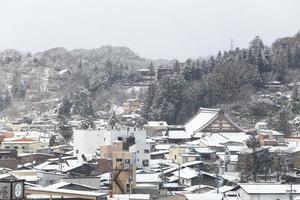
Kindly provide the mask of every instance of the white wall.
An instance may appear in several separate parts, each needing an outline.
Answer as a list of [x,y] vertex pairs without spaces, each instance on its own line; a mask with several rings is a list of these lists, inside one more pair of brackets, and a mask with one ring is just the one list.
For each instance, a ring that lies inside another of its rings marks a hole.
[[102,131],[96,130],[75,130],[74,133],[74,155],[76,155],[80,156],[83,154],[90,154],[95,155],[95,153],[96,149],[100,148],[101,143],[104,143],[104,135],[105,137],[106,130],[100,130]]
[[[120,129],[114,129],[110,130],[75,130],[74,133],[74,155],[81,157],[82,154],[86,154],[95,155],[96,150],[100,148],[100,146],[105,145],[111,145],[113,141],[117,141],[119,137],[126,138],[130,136],[134,136],[135,137],[135,141],[137,144],[141,144],[146,145],[146,131],[144,130],[139,129],[133,130],[135,129],[130,129],[128,132],[127,129],[118,130]],[[148,147],[150,145],[147,145],[147,149]]]
[[289,200],[289,198],[288,194],[278,194],[262,195],[251,195],[247,194],[244,190],[240,188],[240,189],[237,190],[237,194],[239,194],[241,199],[246,200]]
[[60,182],[61,179],[67,176],[68,175],[62,174],[58,174],[49,172],[39,171],[37,172],[38,182],[37,184],[42,186],[44,187]]
[[[129,152],[137,153],[136,154],[136,163],[137,167],[142,168],[143,166],[143,160],[148,160],[148,164],[150,165],[150,145],[145,143],[146,141],[143,143],[137,143],[129,148]],[[149,153],[145,153],[145,150],[148,150]]]
[[99,177],[90,177],[86,178],[65,178],[61,179],[61,181],[71,183],[75,183],[85,185],[92,187],[94,187],[98,189],[100,189],[100,184],[101,178]]

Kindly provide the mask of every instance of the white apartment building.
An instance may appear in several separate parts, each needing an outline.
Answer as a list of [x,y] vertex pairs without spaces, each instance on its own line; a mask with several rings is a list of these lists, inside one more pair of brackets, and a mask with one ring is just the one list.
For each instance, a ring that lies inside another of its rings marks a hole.
[[113,129],[107,130],[109,129],[99,130],[74,130],[74,155],[77,155],[80,160],[83,155],[96,156],[96,152],[101,146],[108,145],[112,145],[116,141],[125,141],[126,138],[133,137],[135,138],[135,144],[131,145],[128,151],[134,154],[135,156],[136,165],[139,167],[147,166],[147,162],[149,165],[150,157],[150,145],[146,143],[146,132],[144,129],[128,128],[118,129],[119,128]]

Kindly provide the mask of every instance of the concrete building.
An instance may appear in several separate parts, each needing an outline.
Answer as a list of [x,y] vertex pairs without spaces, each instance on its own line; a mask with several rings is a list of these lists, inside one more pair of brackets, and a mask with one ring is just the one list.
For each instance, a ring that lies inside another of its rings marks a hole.
[[5,148],[8,149],[16,149],[18,153],[18,154],[25,153],[33,153],[38,151],[38,149],[42,148],[48,145],[41,142],[38,140],[36,140],[28,138],[13,138],[11,139],[5,139],[4,144]]
[[120,141],[124,139],[122,138],[126,138],[131,136],[135,138],[136,143],[141,144],[147,143],[146,142],[146,134],[145,130],[132,128],[130,129],[122,128],[124,129],[114,127],[113,129],[95,130],[75,130],[74,133],[74,155],[76,155],[80,158],[83,154],[86,155],[96,155],[96,150],[100,148],[102,146],[108,145],[112,145],[114,141]]
[[[150,145],[144,142],[140,141],[140,143],[136,142],[134,137],[130,137],[128,138],[124,138],[124,140],[120,141],[116,141],[111,145],[100,146],[100,159],[120,158],[122,159],[122,156],[129,155],[130,153],[131,158],[129,159],[134,159],[133,161],[138,168],[149,167],[150,157]],[[113,167],[115,167],[115,160],[113,159]]]
[[136,171],[135,158],[133,153],[129,152],[125,149],[123,148],[127,146],[122,144],[124,143],[118,143],[117,145],[116,143],[116,148],[120,148],[119,151],[113,151],[112,155],[113,161],[113,168],[112,179],[113,181],[112,186],[112,190],[114,194],[120,194],[131,193],[133,189],[134,187],[135,189],[136,177]]

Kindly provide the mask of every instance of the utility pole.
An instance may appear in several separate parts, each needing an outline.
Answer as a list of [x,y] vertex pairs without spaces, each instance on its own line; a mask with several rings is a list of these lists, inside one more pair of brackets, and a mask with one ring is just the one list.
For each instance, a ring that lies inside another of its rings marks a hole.
[[293,194],[292,181],[290,181],[290,192],[289,199],[292,200],[293,200]]
[[[198,178],[199,180],[199,190],[198,188],[199,192],[200,194],[201,192],[201,178],[202,176],[201,171],[199,166]],[[199,165],[200,165],[200,164],[199,163]]]
[[218,172],[216,172],[216,183],[217,193],[219,193],[219,182],[218,178],[219,178],[218,176]]
[[179,172],[178,170],[179,174],[179,191],[181,191],[181,186],[180,173],[180,168],[181,168],[180,164],[178,164],[179,168]]
[[217,193],[219,193],[219,169],[220,165],[218,161],[216,164],[217,165],[216,174],[216,183]]

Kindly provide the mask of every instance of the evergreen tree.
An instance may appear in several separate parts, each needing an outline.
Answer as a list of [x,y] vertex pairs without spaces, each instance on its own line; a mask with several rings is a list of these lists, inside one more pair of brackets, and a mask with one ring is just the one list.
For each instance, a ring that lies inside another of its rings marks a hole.
[[58,122],[57,131],[66,141],[70,141],[73,135],[73,131],[72,126],[70,122],[70,118],[69,120],[65,115],[60,115],[58,118]]
[[111,60],[109,59],[107,59],[104,66],[104,70],[109,74],[111,75],[113,71],[113,65]]
[[93,117],[92,116],[88,116],[82,120],[81,123],[81,129],[95,129],[95,125],[93,119]]
[[65,96],[60,106],[59,105],[57,120],[58,120],[58,124],[56,128],[56,130],[66,141],[70,141],[73,135],[73,131],[72,126],[70,122],[71,114],[70,115],[71,108],[71,104],[67,96]]
[[246,142],[247,147],[251,149],[252,150],[252,154],[251,161],[252,166],[249,166],[252,172],[253,177],[255,182],[256,182],[256,177],[259,165],[258,160],[257,151],[260,146],[260,144],[259,140],[253,132],[251,136]]
[[151,115],[152,111],[151,110],[154,100],[156,93],[156,89],[155,85],[151,84],[148,88],[146,92],[145,98],[144,99],[144,103],[143,107],[142,114],[147,120],[152,120],[152,116]]
[[179,64],[178,60],[176,60],[173,67],[174,67],[174,69],[175,73],[179,74],[181,69],[180,68],[180,62]]
[[117,117],[115,112],[113,112],[113,114],[110,118],[108,124],[109,125],[113,127],[114,126],[118,123],[119,123],[119,119]]
[[153,75],[154,77],[155,75],[155,68],[153,64],[153,62],[151,62],[148,69],[149,69],[149,72],[152,80]]
[[300,69],[300,42],[296,44],[295,47],[294,62],[294,64],[295,68]]

